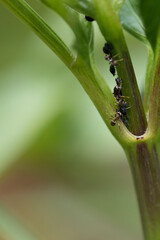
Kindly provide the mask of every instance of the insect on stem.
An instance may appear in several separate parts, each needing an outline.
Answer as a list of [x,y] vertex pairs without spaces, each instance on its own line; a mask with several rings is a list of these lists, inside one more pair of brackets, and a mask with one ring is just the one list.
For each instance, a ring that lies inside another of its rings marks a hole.
[[[127,102],[124,100],[125,96],[122,96],[122,79],[118,77],[114,80],[116,81],[116,85],[113,90],[113,94],[116,100],[117,108],[116,107],[116,112],[114,118],[111,122],[111,125],[114,126],[118,120],[121,120],[124,124],[128,126],[129,125],[128,122],[127,109],[129,109]],[[103,46],[103,51],[106,55],[105,54],[105,59],[109,62],[110,66],[110,69],[109,69],[112,75],[115,76],[116,74],[116,67],[120,64],[118,63],[124,60],[122,59],[116,59],[117,56],[119,56],[119,54],[112,56],[112,53],[113,47],[111,43],[105,43],[104,48]]]

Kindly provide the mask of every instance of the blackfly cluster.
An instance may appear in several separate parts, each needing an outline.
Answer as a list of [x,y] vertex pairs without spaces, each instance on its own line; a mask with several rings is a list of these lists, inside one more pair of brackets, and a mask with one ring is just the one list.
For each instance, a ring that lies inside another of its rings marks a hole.
[[[128,125],[128,118],[127,113],[128,105],[124,98],[125,98],[122,94],[122,79],[117,76],[115,79],[116,83],[116,86],[114,87],[113,94],[116,100],[116,104],[117,106],[115,115],[111,122],[111,125],[114,126],[118,120],[120,120],[126,125]],[[114,56],[112,56],[112,52],[113,48],[112,44],[106,42],[103,48],[103,52],[105,53],[105,59],[109,62],[110,66],[110,69],[109,69],[112,75],[115,76],[116,74],[116,66],[118,66],[119,62],[124,60],[122,59],[116,59],[116,56],[118,56],[118,54]]]
[[[128,126],[128,122],[127,109],[129,108],[124,96],[122,94],[122,79],[117,76],[115,79],[116,83],[116,86],[114,87],[113,94],[116,100],[116,104],[117,106],[115,115],[111,122],[111,125],[114,126],[118,120],[120,120],[127,126]],[[113,47],[111,43],[105,43],[104,48],[103,46],[103,51],[105,54],[105,59],[109,62],[110,66],[109,70],[113,76],[116,76],[116,67],[120,64],[118,63],[124,60],[122,59],[116,59],[116,57],[120,54],[118,54],[114,56],[112,55]],[[85,19],[90,22],[93,22],[94,20],[93,18],[89,16],[85,16]]]

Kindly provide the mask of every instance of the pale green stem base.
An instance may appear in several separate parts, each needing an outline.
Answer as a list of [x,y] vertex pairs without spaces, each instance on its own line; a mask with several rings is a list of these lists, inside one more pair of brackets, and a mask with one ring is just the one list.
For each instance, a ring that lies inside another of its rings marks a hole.
[[144,232],[144,240],[160,240],[160,167],[158,155],[156,147],[154,144],[141,142],[134,145],[127,149],[126,152],[129,162],[133,177],[137,194],[142,221],[143,228]]

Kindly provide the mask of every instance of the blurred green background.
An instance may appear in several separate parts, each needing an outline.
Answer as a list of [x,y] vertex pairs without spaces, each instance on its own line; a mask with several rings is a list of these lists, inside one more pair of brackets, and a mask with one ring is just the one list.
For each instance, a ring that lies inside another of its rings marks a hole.
[[[130,171],[124,152],[108,130],[91,101],[76,79],[47,46],[22,23],[0,4],[0,172],[1,176],[0,187],[0,240],[28,240],[32,239],[51,240],[104,240],[108,239],[115,240],[142,240],[141,226],[137,203]],[[74,36],[68,26],[53,12],[38,1],[28,1],[53,28],[68,45],[72,47]],[[140,90],[143,88],[147,53],[144,45],[125,33],[136,73]],[[115,84],[102,52],[102,48],[105,42],[95,23],[93,23],[95,32],[95,52],[96,62],[102,74],[112,89]]]

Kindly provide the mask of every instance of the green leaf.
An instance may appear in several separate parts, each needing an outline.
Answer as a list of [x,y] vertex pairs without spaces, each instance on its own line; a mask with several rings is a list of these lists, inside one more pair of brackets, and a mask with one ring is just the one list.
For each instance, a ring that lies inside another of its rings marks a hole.
[[[96,9],[94,4],[94,0],[63,0],[64,2],[72,8],[79,12],[89,16],[95,18]],[[119,11],[122,6],[124,0],[110,0],[111,4],[115,11]],[[99,1],[99,4],[101,4],[101,1]]]
[[63,0],[64,2],[72,8],[79,12],[94,18],[94,1],[92,0]]
[[[92,24],[86,21],[84,17],[70,7],[65,4],[64,1],[56,0],[41,0],[42,2],[55,11],[64,19],[71,28],[73,31],[76,37],[76,41],[75,41],[73,46],[78,53],[86,62],[90,62],[90,56],[92,55],[93,51],[93,37]],[[76,6],[76,1],[73,1],[72,7]]]
[[145,28],[146,35],[151,44],[153,49],[155,49],[155,47],[157,39],[159,29],[160,25],[160,1],[158,0],[153,0],[155,1],[149,0],[139,0],[140,8],[140,10],[142,17]]
[[113,0],[113,7],[117,13],[118,12],[119,12],[124,2],[124,0]]
[[70,26],[74,32],[76,31],[77,23],[77,21],[78,13],[77,13],[70,8],[68,6],[64,5],[63,1],[59,0],[41,0],[41,2],[42,2],[49,7],[59,14]]
[[129,32],[132,35],[140,40],[141,40],[144,42],[146,42],[146,39],[144,27],[141,18],[138,4],[139,0],[125,0],[125,1],[121,9],[120,14],[120,19],[123,26],[125,30]]

